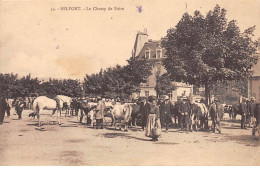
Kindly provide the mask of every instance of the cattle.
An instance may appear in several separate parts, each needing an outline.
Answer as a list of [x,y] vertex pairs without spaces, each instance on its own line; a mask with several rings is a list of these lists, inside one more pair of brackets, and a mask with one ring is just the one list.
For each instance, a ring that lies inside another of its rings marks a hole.
[[129,121],[129,126],[136,126],[138,122],[138,124],[140,124],[141,118],[140,105],[139,105],[135,103],[126,103],[131,106],[132,111],[131,113],[131,117]]
[[205,104],[204,103],[200,103],[194,102],[196,103],[192,104],[191,114],[190,117],[191,124],[190,128],[192,132],[193,131],[193,127],[195,127],[195,131],[198,131],[198,128],[199,126],[202,127],[200,128],[205,130],[208,126],[208,110]]
[[124,131],[128,131],[128,127],[129,121],[131,117],[132,110],[132,106],[130,104],[116,105],[118,104],[114,105],[112,111],[111,109],[111,113],[113,121],[113,125],[115,128],[116,130],[116,123],[119,123],[119,129],[121,130],[122,125],[124,125]]

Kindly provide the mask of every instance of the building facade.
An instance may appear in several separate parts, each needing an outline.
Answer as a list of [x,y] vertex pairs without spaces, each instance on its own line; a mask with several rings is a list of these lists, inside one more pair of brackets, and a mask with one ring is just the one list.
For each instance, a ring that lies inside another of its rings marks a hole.
[[[136,59],[146,59],[154,62],[154,64],[151,71],[152,73],[153,74],[146,79],[146,83],[141,83],[141,89],[139,94],[137,95],[147,97],[152,95],[155,96],[157,95],[155,90],[156,82],[156,76],[164,74],[166,70],[163,65],[162,61],[166,58],[165,54],[165,50],[161,45],[161,40],[156,41],[154,40],[149,40],[148,38],[148,34],[143,32],[139,32],[136,36],[135,45],[134,43],[133,57]],[[193,93],[193,87],[184,83],[175,82],[171,82],[176,86],[176,89],[169,93],[170,100],[174,102],[177,101],[178,97],[188,97],[192,95]]]
[[[255,97],[256,101],[256,102],[260,103],[260,63],[258,60],[258,62],[253,68],[253,75],[252,77],[248,79],[248,95],[249,99],[251,97]],[[260,53],[257,54],[259,59],[260,59]]]

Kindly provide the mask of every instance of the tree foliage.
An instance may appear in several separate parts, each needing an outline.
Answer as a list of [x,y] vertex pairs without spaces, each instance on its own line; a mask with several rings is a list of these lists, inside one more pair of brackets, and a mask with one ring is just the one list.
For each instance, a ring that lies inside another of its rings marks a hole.
[[64,95],[72,97],[78,97],[82,96],[82,89],[78,80],[66,79],[62,80],[52,79],[48,79],[50,80],[46,82],[42,82],[36,78],[32,78],[30,74],[21,78],[18,78],[18,74],[14,74],[10,73],[12,74],[0,74],[0,94],[5,97],[10,98],[23,97],[30,96],[30,94],[34,93],[38,93],[39,95],[43,95],[48,96],[60,94],[60,95]]
[[171,79],[175,81],[201,86],[205,86],[206,94],[206,98],[209,98],[209,91],[216,82],[221,82],[227,80],[232,80],[237,81],[245,78],[251,75],[252,71],[251,70],[252,66],[256,64],[258,60],[257,56],[255,54],[259,45],[259,41],[253,41],[252,38],[255,26],[249,28],[242,32],[240,30],[235,20],[230,21],[228,22],[226,18],[226,10],[222,8],[222,9],[217,5],[213,11],[209,11],[205,17],[198,11],[195,11],[193,17],[187,13],[185,13],[175,28],[172,28],[167,31],[167,37],[163,40],[162,44],[166,51],[167,57],[163,63]]
[[163,95],[168,95],[168,93],[176,89],[176,86],[172,84],[172,82],[168,76],[167,74],[162,74],[164,75],[159,76],[161,75],[157,75],[156,78],[156,84],[155,89],[158,96]]
[[150,63],[145,60],[137,60],[133,58],[129,59],[131,60],[128,60],[128,64],[124,66],[116,65],[115,67],[111,67],[105,70],[102,70],[98,73],[90,75],[86,75],[86,76],[84,80],[84,88],[87,95],[94,96],[100,96],[114,98],[120,97],[121,98],[126,98],[130,96],[131,94],[135,92],[139,92],[140,88],[140,83],[145,81],[144,80],[150,75],[151,75],[151,63]]

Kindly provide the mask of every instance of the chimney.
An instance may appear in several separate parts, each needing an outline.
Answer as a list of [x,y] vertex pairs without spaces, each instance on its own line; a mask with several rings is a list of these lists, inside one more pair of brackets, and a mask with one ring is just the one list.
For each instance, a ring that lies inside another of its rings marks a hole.
[[148,41],[148,36],[146,32],[138,32],[136,36],[136,38],[134,46],[133,57],[134,57],[138,56],[143,47],[146,41],[147,43]]

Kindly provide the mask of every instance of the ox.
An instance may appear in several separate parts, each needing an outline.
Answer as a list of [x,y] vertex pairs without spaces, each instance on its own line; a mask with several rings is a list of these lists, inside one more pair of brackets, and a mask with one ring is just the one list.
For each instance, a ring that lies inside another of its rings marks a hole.
[[132,110],[132,106],[130,104],[116,105],[118,104],[114,105],[111,111],[112,119],[113,120],[112,123],[116,130],[116,124],[118,121],[119,125],[119,126],[120,131],[123,124],[124,126],[124,131],[128,131],[128,127],[129,121],[131,117]]
[[191,115],[190,116],[191,124],[190,128],[192,132],[193,131],[193,127],[195,127],[195,131],[198,131],[198,127],[199,125],[202,129],[206,130],[204,129],[208,128],[208,110],[205,104],[203,103],[199,103],[195,102],[191,107],[192,107]]
[[[58,110],[61,112],[61,109],[58,109],[57,103],[56,101],[45,96],[40,96],[36,98],[33,103],[33,112],[35,112],[37,116],[38,120],[38,124],[40,127],[41,123],[40,118],[43,110],[52,110],[51,124],[52,123],[53,125],[53,118],[57,109]],[[57,113],[58,117],[58,121],[59,125],[61,124],[60,119],[60,114],[62,113]]]

